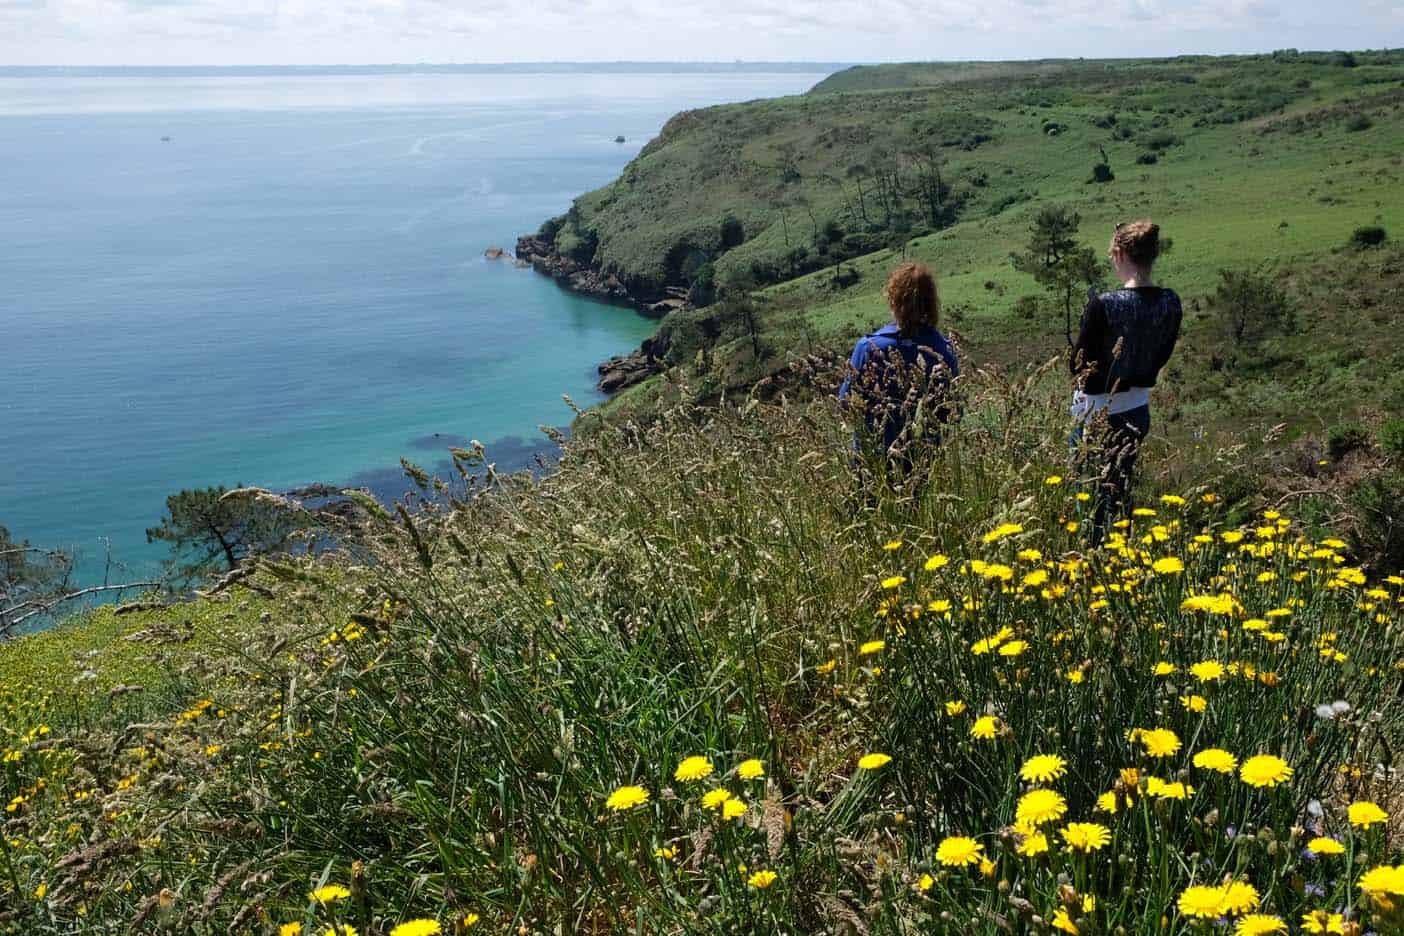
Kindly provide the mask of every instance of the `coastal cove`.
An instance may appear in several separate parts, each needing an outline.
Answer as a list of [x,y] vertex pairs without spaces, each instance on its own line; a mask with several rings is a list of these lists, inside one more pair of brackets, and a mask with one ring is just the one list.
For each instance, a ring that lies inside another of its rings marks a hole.
[[10,195],[0,205],[6,386],[0,428],[8,465],[0,475],[0,520],[15,536],[80,554],[80,584],[151,575],[163,552],[145,542],[144,529],[159,522],[165,496],[186,487],[250,484],[282,489],[313,483],[365,485],[392,497],[401,457],[433,468],[449,446],[480,438],[503,466],[522,467],[546,442],[536,427],[570,422],[562,393],[584,406],[598,401],[596,365],[638,346],[657,324],[634,312],[570,294],[545,277],[484,255],[567,208],[574,197],[614,178],[671,115],[690,107],[803,92],[823,74],[726,72],[682,74],[455,74],[0,77],[0,183]]

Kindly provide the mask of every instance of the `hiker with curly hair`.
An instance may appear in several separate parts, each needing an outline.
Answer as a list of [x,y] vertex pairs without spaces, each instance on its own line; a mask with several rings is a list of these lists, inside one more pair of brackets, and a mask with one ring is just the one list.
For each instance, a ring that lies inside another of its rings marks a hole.
[[859,409],[864,424],[855,437],[855,448],[861,456],[885,455],[890,465],[910,470],[915,449],[940,443],[940,427],[958,416],[951,392],[952,382],[960,372],[955,350],[939,329],[940,298],[932,272],[923,264],[906,261],[891,272],[884,291],[893,319],[889,324],[857,341],[839,397]]

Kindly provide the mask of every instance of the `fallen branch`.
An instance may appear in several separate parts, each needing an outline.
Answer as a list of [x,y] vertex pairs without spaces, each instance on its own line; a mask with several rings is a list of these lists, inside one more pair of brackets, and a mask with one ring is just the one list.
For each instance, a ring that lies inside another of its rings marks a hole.
[[[59,605],[75,599],[99,593],[144,588],[161,588],[161,582],[139,582],[114,585],[95,586],[63,594],[46,602],[31,601],[0,611],[0,635],[12,629],[29,619],[47,613]],[[26,607],[33,608],[12,618],[12,614]]]

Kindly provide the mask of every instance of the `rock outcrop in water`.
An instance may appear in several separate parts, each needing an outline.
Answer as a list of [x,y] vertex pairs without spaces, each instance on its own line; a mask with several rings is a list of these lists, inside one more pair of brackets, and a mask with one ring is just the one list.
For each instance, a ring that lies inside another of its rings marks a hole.
[[613,357],[598,367],[600,376],[598,387],[602,392],[613,393],[637,384],[664,369],[669,340],[667,331],[663,330],[654,336],[643,341],[639,349],[627,355]]
[[518,260],[526,261],[538,272],[551,277],[565,288],[580,294],[605,301],[629,305],[645,311],[643,304],[631,296],[621,281],[612,274],[603,274],[600,270],[561,255],[557,250],[553,241],[539,235],[526,235],[518,239],[515,252]]

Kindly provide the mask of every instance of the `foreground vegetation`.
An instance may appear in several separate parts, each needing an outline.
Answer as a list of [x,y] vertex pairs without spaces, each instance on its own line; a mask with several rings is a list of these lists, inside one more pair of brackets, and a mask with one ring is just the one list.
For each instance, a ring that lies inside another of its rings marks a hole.
[[1299,515],[1291,499],[1268,513],[1232,497],[1230,479],[1259,469],[1229,450],[1177,462],[1159,444],[1136,516],[1095,552],[1080,527],[1087,485],[1066,462],[1057,399],[1033,370],[1016,380],[967,377],[968,414],[921,479],[860,491],[848,460],[846,418],[831,401],[672,407],[650,426],[607,423],[567,444],[559,473],[540,482],[488,475],[439,509],[388,513],[369,504],[364,528],[336,531],[359,546],[341,556],[267,563],[246,590],[161,610],[114,612],[0,647],[0,930],[16,933],[873,933],[1397,932],[1404,906],[1400,784],[1392,753],[1403,739],[1404,578],[1361,572],[1348,544]]

